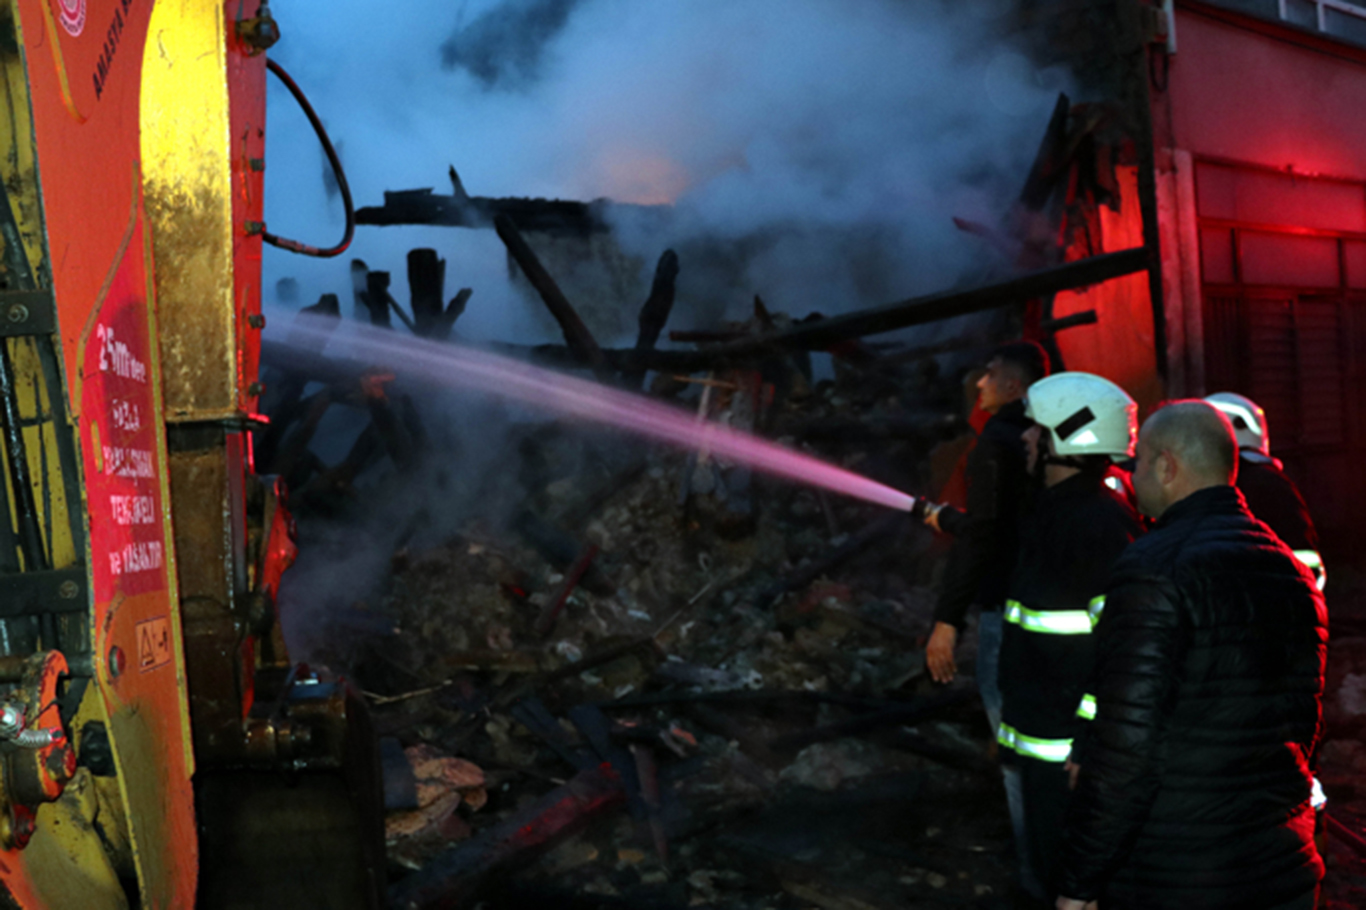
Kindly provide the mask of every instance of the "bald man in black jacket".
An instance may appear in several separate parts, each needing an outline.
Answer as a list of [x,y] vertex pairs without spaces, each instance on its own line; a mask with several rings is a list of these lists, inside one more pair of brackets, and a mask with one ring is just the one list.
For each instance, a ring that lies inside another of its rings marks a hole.
[[1236,486],[1236,446],[1228,420],[1203,401],[1171,404],[1152,415],[1140,435],[1134,484],[1141,510],[1158,520],[1152,532],[1129,546],[1114,569],[1097,629],[1096,717],[1073,749],[1079,766],[1060,863],[1058,910],[1081,910],[1100,898],[1107,910],[1312,910],[1324,867],[1314,844],[1309,761],[1321,734],[1323,678],[1328,634],[1326,608],[1309,570],[1249,512]]

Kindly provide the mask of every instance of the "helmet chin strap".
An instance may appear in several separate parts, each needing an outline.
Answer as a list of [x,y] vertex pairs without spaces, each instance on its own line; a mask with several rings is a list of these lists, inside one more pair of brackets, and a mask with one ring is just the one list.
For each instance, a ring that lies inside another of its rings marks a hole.
[[1084,469],[1085,464],[1078,456],[1058,456],[1053,453],[1050,449],[1039,452],[1038,463],[1040,467],[1051,464],[1069,468]]

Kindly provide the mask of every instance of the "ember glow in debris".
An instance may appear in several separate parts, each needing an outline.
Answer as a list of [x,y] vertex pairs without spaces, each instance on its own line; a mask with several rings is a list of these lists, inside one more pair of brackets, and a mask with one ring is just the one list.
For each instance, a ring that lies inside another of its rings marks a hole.
[[[916,498],[839,467],[714,422],[700,420],[684,412],[629,393],[469,347],[436,342],[358,326],[347,338],[353,357],[423,376],[428,381],[454,389],[510,397],[528,406],[627,431],[692,450],[705,451],[764,473],[900,510],[910,511]],[[293,338],[325,344],[330,334],[298,324],[290,331]]]

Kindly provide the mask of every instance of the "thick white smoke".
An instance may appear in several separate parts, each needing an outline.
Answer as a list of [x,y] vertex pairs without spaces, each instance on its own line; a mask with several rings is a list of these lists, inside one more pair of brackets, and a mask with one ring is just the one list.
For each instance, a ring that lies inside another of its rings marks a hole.
[[[680,253],[679,300],[670,328],[710,328],[723,313],[742,317],[756,292],[773,308],[800,317],[814,309],[831,314],[982,279],[994,265],[988,246],[953,229],[952,215],[992,222],[1017,195],[1063,76],[1037,70],[997,34],[1006,0],[409,0],[276,0],[283,39],[271,52],[304,88],[341,150],[357,205],[381,205],[384,191],[428,187],[447,194],[446,166],[456,165],[470,194],[675,204],[671,220],[620,219],[619,241],[642,265],[630,309],[600,341],[618,344],[629,335],[658,255],[670,245]],[[477,402],[444,410],[441,397],[422,393],[422,409],[436,451],[457,464],[443,487],[441,462],[382,503],[362,534],[321,523],[305,528],[305,547],[282,592],[287,636],[298,657],[312,651],[322,619],[375,591],[422,502],[431,512],[421,536],[435,541],[469,517],[511,510],[495,493],[493,479],[514,488],[516,455],[503,447],[517,416]],[[447,259],[447,296],[466,285],[476,290],[456,331],[471,340],[555,341],[542,308],[511,286],[504,247],[491,229],[360,227],[348,256],[316,261],[266,248],[267,338],[283,340],[293,315],[273,299],[277,279],[297,278],[301,304],[337,292],[349,314],[352,255],[392,274],[395,299],[407,301],[405,253],[431,246]],[[315,245],[332,244],[342,232],[341,202],[325,186],[320,152],[307,122],[286,93],[272,82],[268,104],[266,216],[271,231]],[[317,445],[332,444],[327,463],[339,461],[366,418],[337,406],[318,434]],[[378,468],[363,483],[385,484]]]
[[[305,89],[342,151],[357,205],[381,204],[383,190],[430,186],[447,193],[446,165],[455,164],[471,194],[676,203],[676,216],[663,228],[621,223],[621,243],[642,259],[641,300],[657,255],[670,244],[683,254],[677,328],[707,323],[724,312],[740,313],[753,294],[798,317],[813,309],[832,313],[930,291],[979,274],[991,253],[979,240],[954,231],[952,215],[992,221],[1017,192],[1063,77],[1056,71],[1037,71],[999,35],[1002,0],[650,0],[416,0],[380,5],[359,0],[297,0],[276,7],[284,39],[271,51]],[[404,254],[412,247],[435,246],[448,261],[448,295],[466,284],[476,291],[458,329],[469,338],[544,336],[545,319],[510,289],[504,249],[491,230],[362,227],[351,251],[374,268],[393,271],[395,298],[406,301]],[[268,127],[267,218],[271,231],[319,245],[332,242],[341,230],[340,202],[326,193],[316,141],[288,95],[272,85]],[[350,296],[346,259],[322,263],[268,249],[265,262],[268,300],[279,277],[298,277],[305,304],[326,290]],[[738,273],[699,259],[739,253]]]

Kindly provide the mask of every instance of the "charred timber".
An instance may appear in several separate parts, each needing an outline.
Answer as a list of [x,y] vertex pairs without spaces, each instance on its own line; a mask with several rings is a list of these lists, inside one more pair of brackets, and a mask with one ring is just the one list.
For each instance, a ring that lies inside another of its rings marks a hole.
[[620,779],[610,765],[604,765],[581,772],[565,785],[466,842],[441,854],[424,869],[400,881],[389,889],[390,906],[407,910],[459,906],[470,898],[487,877],[530,860],[605,815],[623,806],[627,798]]
[[[1148,269],[1150,257],[1146,246],[1106,254],[1031,273],[991,285],[965,290],[942,292],[830,318],[812,319],[776,332],[729,341],[695,351],[644,351],[603,349],[602,354],[611,368],[620,370],[643,369],[683,373],[745,365],[772,354],[775,348],[824,351],[850,340],[1006,306],[1034,298],[1101,283]],[[520,352],[551,365],[572,365],[563,349],[551,344],[529,348],[507,345],[499,348],[510,355]],[[1048,322],[1044,326],[1050,333],[1096,321],[1092,310]]]
[[562,329],[568,347],[583,364],[592,368],[601,378],[605,378],[606,364],[601,348],[562,291],[522,236],[512,219],[501,215],[495,222],[496,231],[511,255],[540,296]]
[[[942,292],[840,316],[805,322],[778,332],[732,341],[697,351],[639,351],[632,349],[598,349],[608,369],[625,372],[641,369],[682,373],[750,364],[771,354],[775,346],[819,351],[850,339],[948,319],[1117,278],[1145,270],[1150,265],[1147,247],[1138,247],[1042,270],[992,285],[965,290]],[[321,357],[309,357],[287,347],[263,341],[263,357],[272,365],[289,371],[315,374],[313,378],[343,379],[357,374],[356,365]],[[562,345],[522,346],[498,343],[489,347],[503,354],[528,358],[552,366],[571,368],[584,365],[579,356]],[[1046,323],[1051,332],[1090,323],[1094,314],[1088,311]]]
[[844,341],[974,313],[1103,282],[1149,269],[1152,255],[1146,246],[1092,257],[978,288],[932,294],[880,307],[823,319],[808,321],[777,332],[719,345],[707,353],[737,357],[775,346],[815,350],[822,350]]
[[591,202],[514,197],[473,197],[461,194],[439,195],[428,189],[384,192],[384,205],[364,207],[356,210],[356,223],[360,225],[427,225],[478,228],[491,228],[499,217],[506,217],[522,231],[567,236],[586,237],[611,231],[607,211],[614,209],[653,209],[662,207],[621,205],[602,198]]
[[1045,333],[1053,334],[1068,329],[1081,326],[1097,324],[1099,320],[1096,310],[1087,310],[1061,317],[1043,320],[1040,327]]
[[444,316],[444,289],[446,262],[439,258],[435,250],[428,248],[411,249],[407,255],[407,269],[410,292],[410,304],[417,334],[423,337],[430,337],[436,334],[436,328]]
[[[653,350],[668,319],[674,303],[676,281],[679,271],[679,261],[676,253],[671,249],[663,253],[658,262],[650,294],[643,306],[638,316],[639,329],[635,352],[638,358]],[[643,381],[647,369],[637,366],[625,373],[629,384],[638,389]]]
[[611,231],[607,211],[630,211],[636,214],[667,211],[668,206],[644,206],[615,203],[602,198],[586,203],[582,201],[518,197],[473,197],[468,194],[455,168],[451,166],[449,173],[452,189],[451,195],[437,195],[430,188],[384,192],[384,206],[360,208],[356,213],[357,224],[382,226],[387,225],[414,224],[476,228],[491,228],[499,217],[507,217],[519,230],[563,236],[585,237]]
[[770,748],[781,751],[796,751],[813,744],[854,736],[859,736],[894,725],[913,725],[977,697],[975,689],[965,687],[948,689],[904,704],[865,714],[846,720],[777,737],[769,743]]

